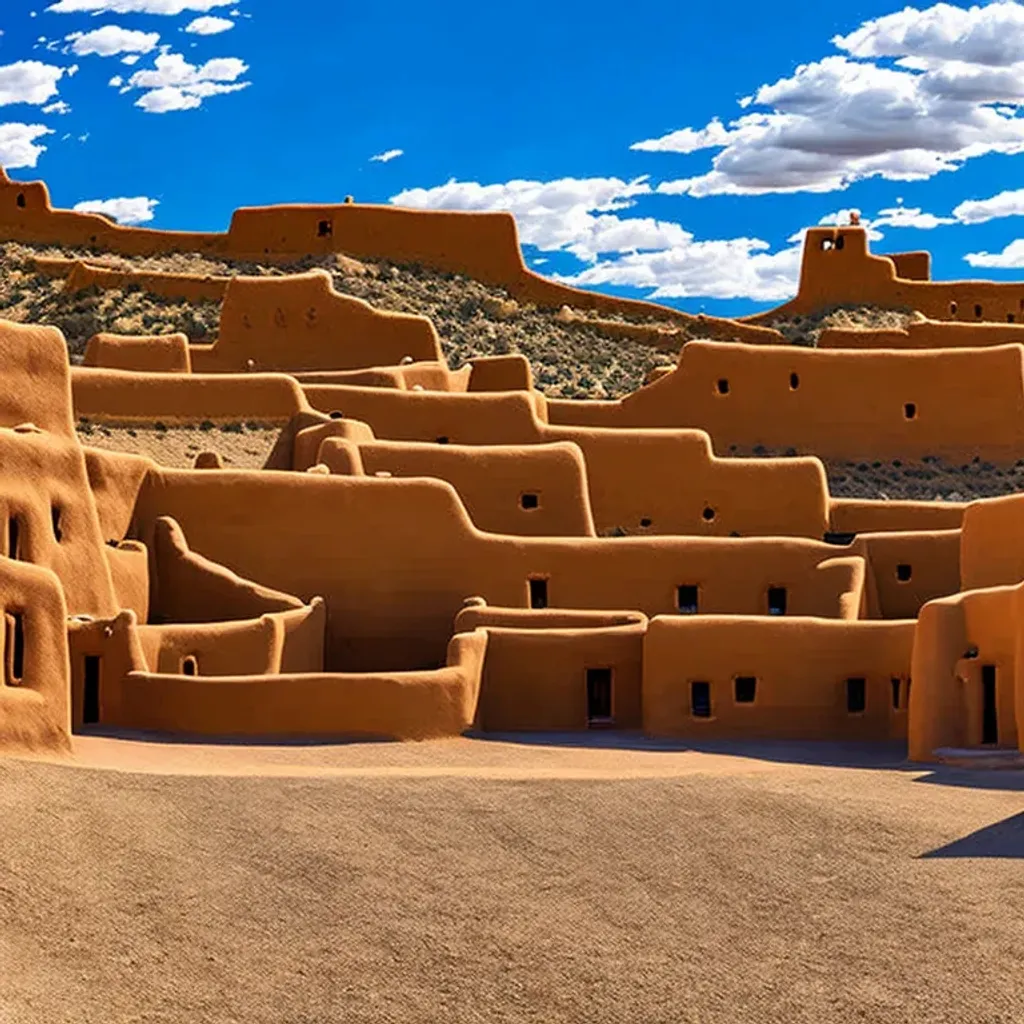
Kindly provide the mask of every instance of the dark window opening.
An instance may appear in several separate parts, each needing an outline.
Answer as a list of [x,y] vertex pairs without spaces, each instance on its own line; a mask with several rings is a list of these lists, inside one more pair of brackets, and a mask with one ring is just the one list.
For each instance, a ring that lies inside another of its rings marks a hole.
[[799,374],[794,372],[790,374],[790,389],[795,390],[799,388],[800,382]]
[[848,545],[856,539],[857,534],[854,532],[826,532],[823,537],[825,543],[837,545]]
[[652,525],[652,521],[649,517],[644,517],[640,519],[639,524],[641,528],[648,528]]
[[100,720],[100,677],[101,657],[93,655],[86,655],[84,661],[83,725],[98,724]]
[[904,415],[906,420],[911,420],[916,418],[917,410],[915,403],[905,403],[904,408]]
[[529,578],[529,595],[530,607],[534,609],[545,609],[548,605],[548,580],[545,578]]
[[62,509],[58,506],[54,504],[51,508],[51,519],[54,538],[58,543],[62,541],[63,534],[61,521],[62,517]]
[[892,696],[892,706],[894,710],[898,710],[900,706],[901,679],[896,677],[891,678]]
[[846,693],[847,711],[852,714],[865,712],[866,706],[866,680],[863,678],[848,678],[846,681]]
[[588,723],[592,725],[606,724],[612,722],[612,670],[608,668],[586,669],[587,703],[587,711]]
[[12,516],[8,521],[7,556],[13,560],[19,560],[21,555],[20,532],[20,519],[16,516]]
[[26,197],[24,193],[18,193],[16,199],[16,203],[18,207],[24,209],[26,206]]
[[955,301],[950,303],[950,314],[954,316],[958,313],[958,305]]
[[981,744],[986,745],[994,745],[998,743],[998,723],[996,677],[996,665],[983,665],[982,670],[982,733]]
[[753,703],[755,699],[757,681],[756,677],[739,676],[735,678],[735,699],[736,703]]
[[677,606],[680,613],[685,614],[697,614],[699,601],[699,589],[697,585],[681,585],[677,587]]
[[184,676],[198,676],[198,664],[195,655],[188,655],[182,659],[181,671]]
[[533,510],[539,508],[539,496],[535,493],[525,493],[521,496],[520,501],[521,507],[525,510]]
[[785,615],[787,607],[787,591],[785,587],[770,587],[768,590],[768,615]]
[[702,681],[692,681],[691,686],[691,713],[693,717],[707,718],[711,717],[711,704],[710,683]]
[[834,245],[832,239],[828,238],[823,238],[820,244],[820,249],[823,251],[829,251],[833,249]]
[[716,512],[712,507],[706,506],[702,512],[702,518],[707,522],[712,522],[716,517]]
[[317,233],[319,238],[332,237],[333,231],[333,225],[331,220],[321,220],[318,224],[318,229]]
[[730,387],[728,379],[718,379],[716,386],[717,392],[722,395],[728,394],[730,390]]
[[835,240],[835,250],[841,250],[844,248],[845,240],[845,236],[841,234]]
[[981,319],[983,310],[981,304],[975,304],[974,311],[975,317]]
[[1013,313],[1008,313],[1007,316],[1007,322],[1012,323],[1016,322],[1015,321],[1015,314]]
[[345,418],[342,412],[338,410],[334,410],[329,413],[329,418],[333,420],[339,420]]
[[449,444],[449,436],[438,436],[435,441],[439,444]]
[[6,684],[12,686],[21,685],[24,673],[24,658],[25,648],[23,618],[21,612],[8,612],[5,616],[5,645],[6,649],[5,666]]
[[912,566],[908,564],[899,564],[896,568],[896,573],[897,579],[901,582],[908,582],[912,577]]

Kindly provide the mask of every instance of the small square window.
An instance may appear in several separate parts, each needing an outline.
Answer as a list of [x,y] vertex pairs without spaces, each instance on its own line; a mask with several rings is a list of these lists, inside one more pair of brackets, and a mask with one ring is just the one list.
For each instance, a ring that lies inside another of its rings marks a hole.
[[896,569],[896,573],[897,579],[901,582],[907,582],[911,580],[912,576],[912,566],[909,564],[899,564]]
[[756,693],[757,681],[756,677],[739,676],[734,679],[735,693],[735,699],[736,703],[753,703],[755,699]]
[[697,614],[699,609],[699,589],[697,585],[681,585],[677,587],[677,603],[678,611],[683,614]]
[[539,506],[539,495],[535,493],[525,493],[521,495],[520,502],[522,509],[527,510],[536,510]]
[[529,578],[529,591],[530,607],[534,609],[543,609],[548,607],[548,580],[545,578]]

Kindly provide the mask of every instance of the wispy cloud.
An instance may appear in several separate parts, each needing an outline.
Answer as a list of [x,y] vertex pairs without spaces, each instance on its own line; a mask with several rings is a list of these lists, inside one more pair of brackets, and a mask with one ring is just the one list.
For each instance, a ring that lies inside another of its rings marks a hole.
[[54,13],[130,14],[134,13],[160,15],[178,15],[186,11],[197,12],[206,12],[219,7],[229,6],[235,0],[60,0],[48,7],[47,11]]
[[195,19],[183,28],[186,33],[208,36],[219,34],[231,30],[235,23],[230,19],[212,16],[203,16]]
[[371,162],[375,162],[386,163],[391,161],[404,155],[403,149],[392,149],[370,157]]

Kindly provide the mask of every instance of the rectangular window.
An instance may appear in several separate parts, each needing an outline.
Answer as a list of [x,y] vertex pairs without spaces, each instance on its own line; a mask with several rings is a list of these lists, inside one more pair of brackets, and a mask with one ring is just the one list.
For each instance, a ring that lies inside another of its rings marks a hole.
[[892,694],[892,706],[894,710],[899,710],[900,708],[901,679],[897,677],[893,677],[891,680]]
[[699,589],[697,585],[679,585],[677,588],[677,608],[681,614],[697,614],[699,609]]
[[610,724],[613,718],[612,709],[612,670],[608,668],[592,668],[586,670],[587,702],[587,711],[588,723],[593,726]]
[[711,717],[711,701],[710,684],[705,681],[693,681],[691,685],[691,713],[693,717],[706,718]]
[[756,677],[737,676],[734,681],[735,691],[735,699],[736,703],[753,703],[755,699],[756,693],[757,681]]
[[534,609],[543,609],[548,607],[548,580],[545,578],[529,578],[529,593],[530,607]]
[[20,530],[20,519],[16,516],[11,516],[8,521],[7,542],[7,557],[13,560],[19,560],[21,555]]
[[777,586],[768,588],[768,615],[785,615],[787,607],[787,591],[785,587],[779,587]]
[[866,679],[857,677],[859,678],[848,678],[846,681],[846,689],[847,709],[850,714],[865,712],[866,707]]

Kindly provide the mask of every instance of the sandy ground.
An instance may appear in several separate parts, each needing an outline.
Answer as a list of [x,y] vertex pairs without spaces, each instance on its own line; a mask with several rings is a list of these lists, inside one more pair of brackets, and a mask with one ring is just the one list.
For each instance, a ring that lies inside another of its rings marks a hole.
[[62,764],[0,758],[0,1020],[7,1024],[49,1022],[638,1022],[937,1022],[983,1024],[1021,1022],[1024,991],[1024,775],[907,768],[895,749],[772,744],[687,751],[622,736],[461,739],[434,744],[269,747],[207,746],[79,736],[74,759]]
[[82,444],[92,447],[147,456],[163,466],[175,468],[191,468],[198,453],[208,451],[219,453],[226,468],[262,468],[281,431],[279,427],[236,423],[211,425],[204,429],[198,426],[170,426],[160,431],[153,426],[113,426],[96,424],[78,425],[78,435]]

